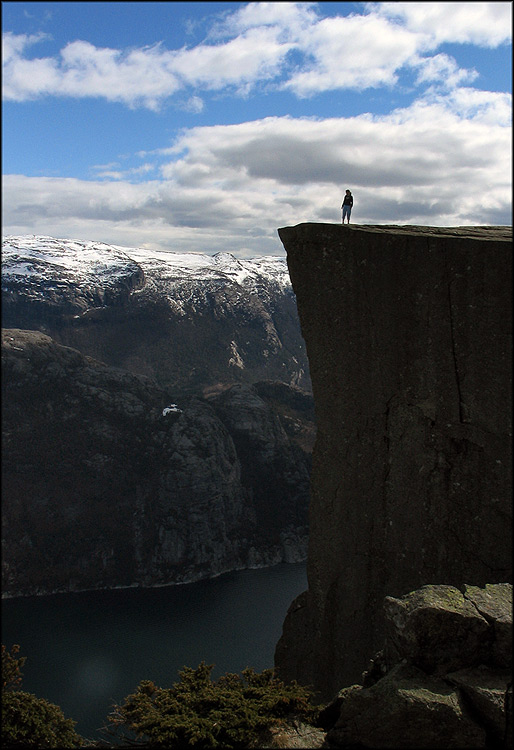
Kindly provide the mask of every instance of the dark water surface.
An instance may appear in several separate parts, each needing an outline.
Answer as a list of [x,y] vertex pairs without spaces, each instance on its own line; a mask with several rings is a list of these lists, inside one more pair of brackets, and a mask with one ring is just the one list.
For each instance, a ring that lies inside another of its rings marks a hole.
[[2,605],[2,641],[9,649],[14,642],[20,644],[20,655],[28,657],[23,672],[23,689],[62,707],[66,717],[76,720],[76,731],[83,736],[98,739],[97,729],[104,725],[113,703],[119,702],[136,688],[141,680],[148,679],[163,687],[170,687],[183,666],[196,667],[202,661],[215,665],[212,675],[215,679],[225,672],[239,672],[249,665],[259,671],[272,666],[275,646],[281,634],[284,617],[293,598],[307,588],[305,563],[277,565],[271,568],[230,573],[210,580],[184,585],[152,589],[130,589],[23,598],[4,601]]

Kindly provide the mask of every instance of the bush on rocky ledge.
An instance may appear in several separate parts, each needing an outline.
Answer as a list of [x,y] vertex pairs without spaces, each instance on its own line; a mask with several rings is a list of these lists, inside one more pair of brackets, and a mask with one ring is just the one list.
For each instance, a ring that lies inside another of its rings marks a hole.
[[168,689],[159,688],[150,681],[141,682],[135,693],[127,697],[121,706],[117,706],[109,719],[123,739],[128,739],[127,729],[144,742],[146,747],[172,747],[176,750],[188,748],[246,748],[256,746],[256,738],[271,727],[283,724],[293,719],[313,722],[317,712],[311,703],[309,690],[295,683],[286,685],[276,678],[272,669],[258,673],[251,669],[245,669],[241,675],[227,673],[214,682],[210,676],[213,667],[202,662],[196,669],[184,668],[179,674],[180,680]]
[[32,694],[20,690],[22,677],[21,669],[25,661],[25,657],[18,657],[19,646],[15,644],[10,651],[2,644],[2,726],[1,739],[3,748],[77,748],[83,744],[83,740],[74,730],[75,721],[65,718],[61,708]]

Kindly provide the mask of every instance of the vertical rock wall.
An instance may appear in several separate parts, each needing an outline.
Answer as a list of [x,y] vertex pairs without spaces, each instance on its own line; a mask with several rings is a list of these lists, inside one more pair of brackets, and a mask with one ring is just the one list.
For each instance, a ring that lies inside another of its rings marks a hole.
[[308,570],[309,589],[291,605],[276,653],[276,664],[283,677],[311,684],[327,699],[342,687],[356,681],[383,640],[382,602],[385,596],[401,596],[424,584],[478,584],[511,581],[511,306],[512,228],[502,227],[470,227],[450,228],[303,224],[278,230],[286,251],[310,365],[316,409],[317,435],[312,468]]

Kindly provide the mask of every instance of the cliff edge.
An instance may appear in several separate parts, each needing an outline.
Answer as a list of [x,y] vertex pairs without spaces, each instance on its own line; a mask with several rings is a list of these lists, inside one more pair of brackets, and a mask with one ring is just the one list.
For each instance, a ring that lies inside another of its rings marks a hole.
[[400,597],[426,584],[473,585],[511,581],[511,461],[512,227],[348,226],[308,223],[278,230],[285,248],[311,370],[317,426],[311,482],[308,589],[291,604],[276,651],[276,665],[282,677],[313,685],[325,699],[331,698],[342,686],[357,682],[371,654],[379,650],[384,640],[383,600],[387,596]]

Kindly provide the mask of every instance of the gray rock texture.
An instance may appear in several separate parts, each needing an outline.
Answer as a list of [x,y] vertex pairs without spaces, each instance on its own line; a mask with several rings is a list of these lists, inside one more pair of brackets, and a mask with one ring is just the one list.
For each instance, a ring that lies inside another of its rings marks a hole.
[[306,554],[310,454],[306,448],[314,429],[311,396],[284,384],[233,385],[206,398],[191,396],[178,401],[173,392],[147,377],[108,366],[35,331],[8,329],[2,331],[2,560],[3,594],[13,596],[128,586],[151,586],[194,581],[231,570],[303,560]]
[[[512,705],[508,703],[512,687],[512,638],[509,649],[500,659],[495,651],[496,623],[501,621],[512,625],[512,585],[497,584],[462,592],[457,588],[445,585],[427,585],[400,599],[387,597],[384,606],[387,634],[383,651],[372,661],[371,668],[363,676],[363,683],[344,688],[321,714],[320,721],[328,730],[324,747],[401,748],[511,748]],[[483,595],[488,601],[488,620],[484,619],[473,602]],[[379,675],[376,667],[380,661],[382,667]]]
[[270,727],[259,734],[254,743],[250,744],[249,748],[256,748],[256,750],[287,748],[303,748],[307,750],[313,750],[317,748],[325,747],[325,741],[326,735],[324,731],[316,727],[304,723],[300,721],[296,721],[286,724]]
[[[469,580],[477,587],[511,580],[511,409],[512,229],[508,227],[345,226],[324,224],[303,224],[278,230],[284,245],[308,355],[316,409],[317,433],[312,468],[308,565],[309,589],[291,605],[275,655],[281,676],[314,686],[326,700],[342,686],[356,681],[369,655],[379,649],[385,634],[382,604],[385,596],[399,597],[428,583],[460,586]],[[480,639],[481,618],[474,614],[475,638]]]
[[399,665],[373,686],[367,689],[356,685],[345,689],[338,694],[342,704],[338,721],[334,728],[327,736],[327,747],[402,748],[441,748],[485,748],[485,730],[471,720],[464,708],[458,694],[440,678],[429,677],[412,667]]

